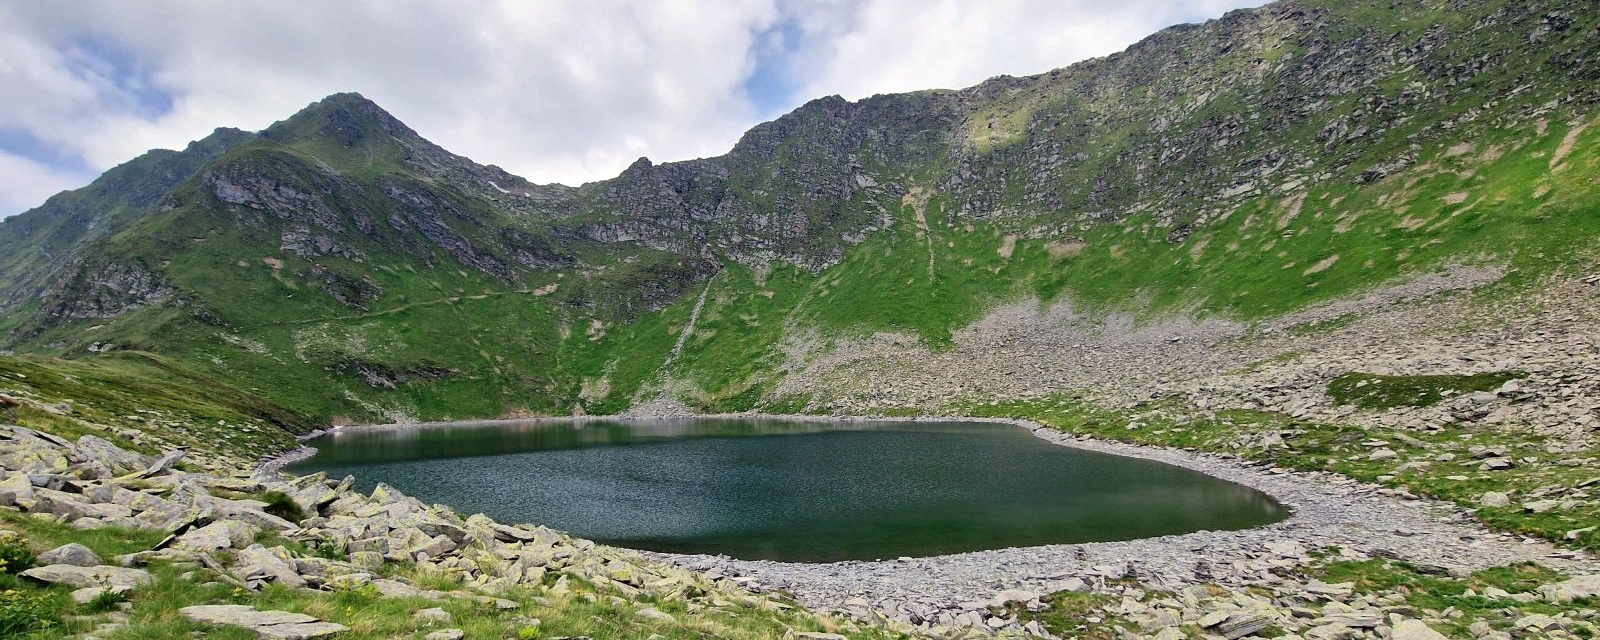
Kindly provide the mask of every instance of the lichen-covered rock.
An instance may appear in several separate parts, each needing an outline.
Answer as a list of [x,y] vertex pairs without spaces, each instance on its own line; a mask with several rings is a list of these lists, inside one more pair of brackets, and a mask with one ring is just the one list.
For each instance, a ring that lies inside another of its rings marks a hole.
[[1600,597],[1600,574],[1589,574],[1574,577],[1568,580],[1554,584],[1542,586],[1539,590],[1546,600],[1558,603],[1566,603],[1574,600]]
[[69,565],[81,567],[94,567],[102,564],[101,558],[90,549],[80,544],[70,543],[38,555],[38,564],[49,565]]
[[174,450],[165,453],[154,461],[145,469],[137,474],[136,477],[141,478],[149,478],[167,473],[181,460],[185,457],[186,452],[181,450]]
[[87,460],[101,463],[114,474],[120,475],[148,469],[155,462],[152,458],[126,450],[102,438],[89,434],[79,437],[75,450],[79,456]]
[[420,610],[413,614],[413,620],[419,624],[424,625],[447,625],[453,622],[453,618],[451,614],[440,608],[435,607]]
[[258,530],[250,525],[236,521],[219,521],[188,532],[179,537],[173,544],[174,548],[197,552],[207,552],[225,549],[241,549],[251,544],[254,540]]
[[289,554],[280,547],[269,549],[258,544],[253,544],[237,553],[235,574],[246,582],[255,581],[274,582],[290,587],[302,587],[307,585],[307,580],[294,570],[288,560]]

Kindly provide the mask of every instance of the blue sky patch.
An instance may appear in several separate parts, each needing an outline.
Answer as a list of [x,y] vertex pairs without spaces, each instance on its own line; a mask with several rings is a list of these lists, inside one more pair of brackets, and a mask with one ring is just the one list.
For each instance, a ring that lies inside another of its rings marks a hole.
[[154,120],[172,111],[174,102],[172,94],[158,86],[149,69],[130,53],[107,41],[91,38],[79,38],[65,52],[69,71],[78,78],[96,87],[102,105],[126,109],[144,120]]
[[783,20],[758,34],[754,48],[756,67],[751,76],[744,82],[743,89],[757,109],[758,115],[763,120],[780,115],[798,106],[797,94],[802,85],[795,77],[790,60],[799,52],[805,33],[794,20]]
[[77,172],[91,175],[97,172],[82,157],[65,151],[59,144],[41,139],[29,131],[18,128],[8,128],[0,127],[0,150],[29,159],[55,169]]

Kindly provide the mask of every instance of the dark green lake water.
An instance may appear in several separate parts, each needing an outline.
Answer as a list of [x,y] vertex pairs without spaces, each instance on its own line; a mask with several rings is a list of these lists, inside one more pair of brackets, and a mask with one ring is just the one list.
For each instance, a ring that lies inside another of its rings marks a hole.
[[1017,427],[987,423],[935,422],[833,423],[765,420],[594,421],[505,423],[337,432],[307,443],[321,449],[315,457],[291,468],[298,473],[325,470],[335,477],[352,474],[368,489],[383,481],[423,500],[447,504],[464,513],[483,512],[499,521],[539,523],[613,545],[669,552],[719,554],[740,558],[812,562],[923,556],[1008,547],[1132,539],[1197,531],[1251,528],[1286,518],[1288,510],[1258,491],[1170,465],[1071,449],[1048,443]]

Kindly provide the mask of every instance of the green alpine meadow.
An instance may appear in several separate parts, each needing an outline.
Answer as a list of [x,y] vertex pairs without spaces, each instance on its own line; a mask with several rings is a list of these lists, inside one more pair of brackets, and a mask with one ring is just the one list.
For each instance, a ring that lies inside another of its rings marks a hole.
[[[1119,52],[1028,77],[997,76],[969,88],[817,99],[748,130],[723,156],[667,161],[641,157],[613,178],[573,186],[540,183],[444,150],[360,93],[334,93],[257,132],[222,128],[180,150],[151,150],[0,225],[0,637],[31,638],[933,638],[1416,640],[1600,637],[1600,296],[1600,7],[1590,0],[1282,0],[1158,32]],[[836,465],[865,492],[875,475],[916,492],[937,485],[960,500],[918,496],[919,514],[851,512],[856,495],[816,489]],[[1108,508],[1053,512],[1099,478]],[[1084,449],[1101,473],[1028,466],[1068,463],[1057,445]],[[713,513],[711,488],[743,495],[738,514]],[[540,515],[593,523],[592,503],[610,521],[567,532]],[[783,511],[786,494],[815,512]]]

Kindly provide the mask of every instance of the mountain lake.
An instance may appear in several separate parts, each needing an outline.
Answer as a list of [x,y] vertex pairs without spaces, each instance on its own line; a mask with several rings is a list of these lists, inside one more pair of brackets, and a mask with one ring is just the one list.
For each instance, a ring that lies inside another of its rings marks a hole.
[[1049,443],[1012,424],[951,421],[881,422],[759,419],[626,420],[586,419],[463,423],[337,430],[306,443],[319,449],[315,456],[289,468],[299,474],[323,471],[336,478],[350,473],[366,490],[383,481],[426,502],[446,503],[462,514],[481,512],[501,522],[541,524],[606,544],[654,551],[802,562],[887,559],[1050,544],[1124,540],[1210,530],[1238,530],[1286,519],[1289,510],[1259,491],[1190,470],[1156,462],[1080,450]]

